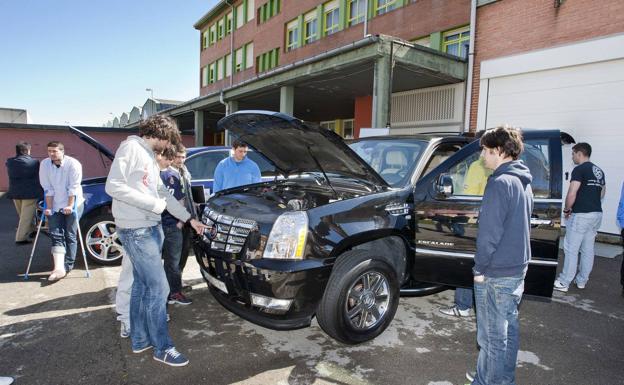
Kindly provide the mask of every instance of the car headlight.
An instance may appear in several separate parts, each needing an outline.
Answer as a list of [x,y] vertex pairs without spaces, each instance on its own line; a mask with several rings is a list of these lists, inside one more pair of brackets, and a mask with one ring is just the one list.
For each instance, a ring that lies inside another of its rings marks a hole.
[[293,211],[284,213],[278,217],[270,233],[263,256],[264,258],[283,259],[303,259],[308,229],[308,218],[305,212],[301,211]]

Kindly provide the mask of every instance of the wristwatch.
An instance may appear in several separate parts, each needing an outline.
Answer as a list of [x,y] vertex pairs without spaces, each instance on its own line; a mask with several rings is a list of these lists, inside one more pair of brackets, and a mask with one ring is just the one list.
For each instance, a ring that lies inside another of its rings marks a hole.
[[567,214],[571,212],[571,209],[567,208],[566,210],[564,207],[563,213]]

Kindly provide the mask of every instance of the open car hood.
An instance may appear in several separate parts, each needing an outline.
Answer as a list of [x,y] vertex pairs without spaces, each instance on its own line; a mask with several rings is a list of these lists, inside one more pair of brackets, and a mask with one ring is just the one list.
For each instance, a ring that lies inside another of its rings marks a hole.
[[110,151],[107,147],[100,143],[95,139],[82,131],[72,126],[68,126],[70,131],[77,136],[82,140],[87,143],[93,147],[105,156],[112,161],[114,158],[114,153]]
[[249,110],[236,112],[221,119],[218,123],[218,128],[228,130],[234,134],[241,140],[259,152],[272,162],[280,172],[286,176],[303,172],[318,172],[323,171],[328,174],[337,174],[367,181],[379,186],[388,186],[384,179],[352,150],[345,144],[342,138],[332,131],[316,126],[307,124],[300,120],[284,114],[268,111]]

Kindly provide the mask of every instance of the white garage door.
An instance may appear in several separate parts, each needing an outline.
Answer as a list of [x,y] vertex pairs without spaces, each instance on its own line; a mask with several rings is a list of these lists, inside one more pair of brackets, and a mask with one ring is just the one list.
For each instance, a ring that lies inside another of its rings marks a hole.
[[[559,129],[572,135],[577,142],[588,142],[593,148],[592,161],[605,170],[607,185],[607,194],[603,203],[604,216],[601,231],[611,233],[620,233],[615,218],[624,172],[624,57],[600,62],[576,64],[570,66],[513,74],[482,79],[480,86],[479,129],[505,123],[526,128]],[[569,170],[573,165],[570,159],[571,154],[569,149],[563,154]]]

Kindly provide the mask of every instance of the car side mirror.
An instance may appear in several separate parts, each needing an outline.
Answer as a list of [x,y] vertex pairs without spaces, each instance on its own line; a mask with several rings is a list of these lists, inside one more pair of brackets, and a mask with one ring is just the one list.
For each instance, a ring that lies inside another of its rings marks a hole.
[[451,176],[447,174],[440,174],[436,180],[434,185],[437,198],[445,199],[453,195],[453,180]]

